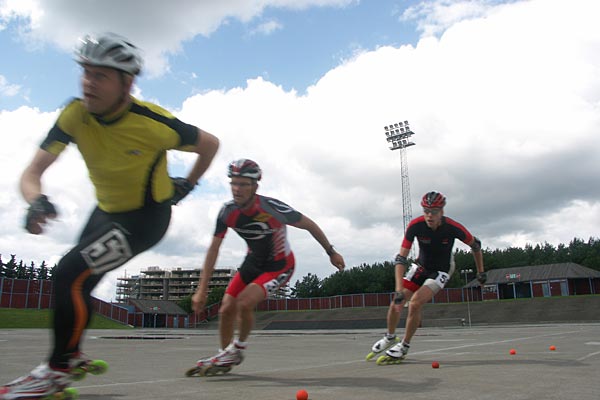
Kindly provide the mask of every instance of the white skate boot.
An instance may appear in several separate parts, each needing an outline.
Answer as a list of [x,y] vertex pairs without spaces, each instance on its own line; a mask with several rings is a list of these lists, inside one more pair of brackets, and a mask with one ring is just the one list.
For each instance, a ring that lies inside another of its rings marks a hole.
[[388,349],[385,355],[380,356],[377,360],[377,365],[382,365],[399,364],[403,360],[404,360],[409,351],[410,345],[403,341]]
[[378,354],[386,350],[394,345],[399,342],[399,337],[398,339],[396,335],[390,336],[386,334],[383,338],[378,341],[373,345],[370,353],[366,356],[366,360],[368,361],[374,358]]
[[67,387],[72,383],[73,377],[68,371],[61,371],[52,369],[46,364],[42,364],[32,370],[28,375],[18,378],[4,386],[0,387],[0,400],[35,399],[51,399],[62,400],[75,399],[79,396],[76,389]]
[[232,367],[241,364],[244,358],[242,350],[245,349],[234,343],[231,343],[225,350],[221,350],[214,356],[210,358],[198,360],[196,366],[186,372],[186,376],[192,376],[196,375],[201,376],[211,376],[219,374],[219,373],[224,374],[230,371]]

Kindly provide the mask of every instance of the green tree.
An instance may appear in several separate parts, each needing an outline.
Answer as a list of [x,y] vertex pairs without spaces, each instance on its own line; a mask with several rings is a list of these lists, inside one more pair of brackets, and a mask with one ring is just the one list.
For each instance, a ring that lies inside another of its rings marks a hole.
[[218,286],[210,289],[209,293],[208,293],[206,305],[208,306],[221,302],[222,299],[225,293],[226,287],[227,286]]
[[16,278],[17,276],[17,269],[18,265],[16,261],[16,256],[15,254],[11,254],[11,258],[8,262],[4,264],[5,277],[10,278]]
[[189,295],[177,301],[176,304],[189,314],[193,312],[192,306],[191,295]]
[[49,279],[53,279],[54,275],[55,272],[57,268],[57,264],[55,264],[49,271]]
[[[218,287],[211,288],[207,297],[206,307],[220,302],[225,294],[226,286],[216,286]],[[192,304],[192,295],[190,295],[181,299],[181,300],[177,301],[177,305],[179,306],[188,313],[193,313]]]
[[29,267],[27,267],[26,272],[26,279],[31,280],[35,280],[37,277],[37,270],[33,261],[32,261]]
[[302,281],[296,281],[296,282],[293,288],[291,288],[291,296],[295,298],[303,298],[320,297],[322,296],[321,283],[318,276],[309,273],[307,276],[303,277]]
[[38,270],[38,276],[37,276],[39,280],[45,280],[49,279],[49,271],[46,263],[44,259],[41,264]]
[[16,268],[16,278],[19,279],[27,279],[27,267],[24,265],[23,260],[20,260]]

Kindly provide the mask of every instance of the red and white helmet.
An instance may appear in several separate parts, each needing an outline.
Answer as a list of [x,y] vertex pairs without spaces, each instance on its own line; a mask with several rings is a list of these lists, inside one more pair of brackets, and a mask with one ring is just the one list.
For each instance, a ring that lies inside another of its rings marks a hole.
[[229,164],[228,169],[228,177],[245,177],[250,178],[256,180],[260,180],[262,176],[262,172],[260,168],[257,163],[249,159],[240,159],[234,161]]
[[425,208],[443,208],[446,203],[446,199],[444,195],[440,193],[435,191],[427,192],[423,197],[421,201],[421,206]]

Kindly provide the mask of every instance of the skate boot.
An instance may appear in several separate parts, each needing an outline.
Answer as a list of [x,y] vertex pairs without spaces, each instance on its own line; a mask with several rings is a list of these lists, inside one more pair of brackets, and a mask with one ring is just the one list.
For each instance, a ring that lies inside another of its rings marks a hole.
[[78,390],[68,387],[73,380],[71,374],[65,370],[55,370],[50,368],[48,364],[42,364],[32,370],[29,375],[18,378],[4,386],[0,386],[0,400],[15,400],[19,399],[28,400],[34,399],[51,400],[72,400],[78,398]]
[[399,342],[399,338],[395,335],[391,336],[386,334],[383,338],[378,341],[372,346],[372,350],[366,357],[366,361],[373,359],[377,355],[383,351],[388,349]]
[[395,345],[387,350],[385,355],[383,355],[378,358],[376,363],[379,365],[385,365],[398,364],[402,362],[406,356],[411,346],[403,341]]
[[82,352],[74,353],[74,357],[69,360],[70,372],[73,376],[73,380],[78,381],[84,379],[87,373],[92,373],[90,374],[97,375],[103,374],[108,370],[108,365],[105,361],[101,360],[93,360],[88,357]]
[[195,375],[200,376],[213,376],[219,374],[224,374],[229,372],[233,366],[239,365],[244,359],[242,351],[244,348],[232,342],[225,350],[220,350],[214,357],[198,360],[196,367],[192,368],[186,372],[186,376],[190,377]]

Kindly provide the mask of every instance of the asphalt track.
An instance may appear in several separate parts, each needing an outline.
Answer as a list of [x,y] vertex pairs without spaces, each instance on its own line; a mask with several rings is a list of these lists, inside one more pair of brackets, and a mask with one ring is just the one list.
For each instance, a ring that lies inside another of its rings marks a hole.
[[[479,326],[459,328],[421,328],[413,339],[409,358],[400,365],[381,366],[363,360],[374,341],[380,338],[382,332],[371,330],[339,331],[256,331],[251,338],[244,363],[232,370],[229,374],[207,378],[185,378],[184,371],[193,366],[197,358],[214,354],[217,344],[217,331],[189,330],[90,330],[87,334],[83,349],[89,356],[106,360],[111,368],[105,375],[91,376],[75,384],[82,399],[98,400],[147,399],[205,399],[294,400],[297,389],[308,390],[310,400],[421,399],[600,399],[600,323],[507,326]],[[3,384],[28,371],[46,357],[50,338],[47,330],[10,330],[0,330],[0,378]],[[432,361],[439,361],[439,369],[432,368]]]

